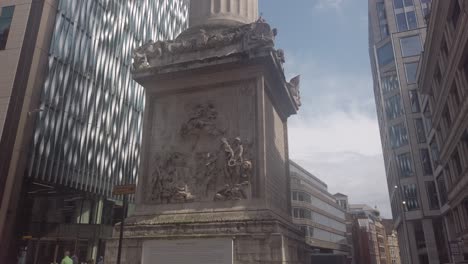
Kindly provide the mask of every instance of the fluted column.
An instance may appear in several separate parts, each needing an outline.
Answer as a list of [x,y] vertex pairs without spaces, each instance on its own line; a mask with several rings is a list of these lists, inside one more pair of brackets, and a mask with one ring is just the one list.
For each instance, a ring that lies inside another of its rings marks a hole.
[[241,23],[245,24],[255,22],[258,18],[258,0],[191,0],[190,7],[190,14],[189,19],[190,23],[190,27],[193,27],[205,25],[209,25],[233,23]]

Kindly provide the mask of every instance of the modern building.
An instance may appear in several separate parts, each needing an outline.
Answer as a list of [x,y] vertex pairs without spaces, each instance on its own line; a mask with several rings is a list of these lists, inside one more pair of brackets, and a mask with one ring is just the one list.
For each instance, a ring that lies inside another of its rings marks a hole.
[[293,161],[290,161],[291,192],[292,198],[292,206],[293,222],[301,227],[306,236],[306,241],[312,248],[316,255],[340,255],[351,256],[350,247],[347,241],[346,228],[346,211],[338,205],[333,195],[328,192],[328,187],[325,183]]
[[391,219],[382,219],[382,223],[385,229],[385,230],[387,237],[387,263],[392,264],[401,264],[400,255],[400,249],[399,247],[397,234],[393,226],[393,220]]
[[354,257],[354,250],[353,229],[353,218],[351,214],[349,212],[350,208],[349,207],[349,200],[347,195],[341,193],[337,193],[333,195],[335,199],[337,204],[344,210],[347,212],[346,215],[346,232],[347,242],[350,248],[351,255],[352,255],[351,259],[350,264],[357,264],[357,263]]
[[16,263],[18,254],[27,255],[27,263],[55,263],[65,248],[76,251],[82,261],[96,258],[103,242],[116,218],[121,218],[122,210],[115,206],[120,203],[111,194],[114,185],[135,182],[139,166],[142,113],[145,104],[143,90],[131,78],[132,50],[150,40],[173,38],[187,26],[188,7],[186,1],[148,0],[120,1],[98,0],[77,1],[73,0],[0,0],[0,202],[0,263]]
[[438,184],[431,184],[431,188],[438,190],[440,200],[434,195],[433,202],[440,205],[444,227],[434,231],[444,233],[448,241],[447,252],[449,252],[451,263],[467,263],[468,259],[468,102],[467,98],[468,92],[468,1],[448,0],[433,0],[432,9],[428,24],[427,40],[424,47],[425,51],[421,59],[419,73],[419,84],[427,138],[430,147],[434,174],[434,181]]
[[349,207],[348,208],[349,202],[348,196],[340,193],[337,193],[333,195],[336,200],[336,202],[340,207],[346,211],[348,211]]
[[447,262],[446,254],[438,241],[444,241],[444,237],[437,231],[443,228],[442,223],[439,219],[440,211],[434,179],[434,171],[431,164],[429,142],[424,129],[423,109],[420,103],[417,80],[417,73],[420,57],[426,36],[426,19],[429,15],[431,4],[431,0],[369,0],[369,51],[373,77],[374,92],[381,137],[388,187],[392,208],[393,217],[401,248],[401,261],[405,264],[435,264]]
[[349,213],[353,221],[352,233],[354,249],[354,262],[360,264],[383,264],[392,263],[388,261],[388,252],[387,237],[385,228],[380,217],[380,212],[375,208],[362,204],[351,204],[349,207]]

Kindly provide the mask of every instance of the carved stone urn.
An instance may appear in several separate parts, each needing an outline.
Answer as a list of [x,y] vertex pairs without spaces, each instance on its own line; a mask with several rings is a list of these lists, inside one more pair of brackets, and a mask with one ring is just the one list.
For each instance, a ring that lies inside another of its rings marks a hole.
[[[190,10],[190,28],[174,40],[148,43],[134,51],[133,78],[145,88],[146,96],[140,173],[138,181],[135,213],[126,220],[123,263],[151,263],[155,259],[162,259],[161,263],[307,263],[303,234],[292,224],[290,202],[287,118],[296,113],[300,105],[299,76],[287,81],[283,72],[284,53],[274,47],[276,32],[264,19],[258,17],[258,0],[192,0]],[[107,250],[114,252],[116,248],[116,239],[108,242]]]

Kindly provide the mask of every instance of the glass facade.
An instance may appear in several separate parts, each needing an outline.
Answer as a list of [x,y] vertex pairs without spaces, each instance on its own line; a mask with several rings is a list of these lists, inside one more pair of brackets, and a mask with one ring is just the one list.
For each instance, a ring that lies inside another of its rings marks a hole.
[[394,119],[402,115],[403,111],[400,94],[393,96],[385,100],[386,114],[387,118],[390,120]]
[[390,142],[393,148],[397,148],[408,144],[408,136],[406,126],[402,123],[389,127]]
[[424,176],[431,176],[433,172],[431,161],[428,149],[421,149],[420,152],[421,159],[421,163],[423,168],[423,172]]
[[418,62],[413,62],[415,63],[406,63],[404,64],[407,81],[408,84],[412,84],[416,83],[417,79],[417,76]]
[[412,160],[411,155],[410,153],[403,153],[405,154],[398,155],[398,157],[397,159],[401,177],[408,177],[412,176],[414,172],[413,169],[413,164]]
[[399,85],[398,78],[396,74],[391,74],[393,75],[382,77],[382,87],[383,93],[386,93],[399,89]]
[[325,202],[315,197],[313,197],[309,194],[304,192],[298,191],[293,191],[292,194],[293,201],[301,201],[309,204],[315,207],[316,208],[324,211],[331,214],[336,217],[341,219],[345,219],[345,214],[344,212]]
[[0,8],[0,50],[4,50],[5,49],[8,38],[9,33],[11,24],[13,18],[15,7],[13,6],[8,6]]
[[394,56],[393,47],[391,43],[392,42],[389,42],[377,49],[377,51],[378,61],[380,66],[384,66],[394,62]]
[[438,197],[435,183],[432,181],[428,182],[426,182],[426,188],[429,201],[429,206],[431,210],[434,210],[439,209],[439,199]]
[[386,13],[385,6],[386,5],[382,2],[378,2],[377,5],[377,12],[379,20],[380,31],[381,37],[382,39],[389,36],[389,31]]
[[61,0],[58,4],[58,9],[50,49],[45,82],[43,86],[30,157],[28,174],[31,178],[67,186],[77,189],[110,196],[112,187],[118,184],[135,182],[138,174],[142,125],[142,116],[145,102],[143,88],[133,81],[131,76],[132,50],[150,40],[173,39],[187,26],[188,7],[186,1],[146,0],[123,1],[97,0],[78,1],[72,0]]
[[403,191],[405,200],[406,208],[409,211],[415,210],[419,209],[419,202],[417,192],[417,186],[414,184],[409,184],[411,185],[407,185],[403,186]]
[[398,32],[401,32],[409,30],[416,29],[418,26],[416,14],[414,9],[414,5],[413,0],[394,0],[393,2],[394,6],[395,16],[397,27]]
[[417,56],[421,54],[422,48],[421,40],[419,35],[415,35],[413,36],[405,37],[400,39],[401,49],[403,58],[404,57]]
[[422,118],[416,118],[418,119],[414,119],[415,123],[416,132],[418,140],[418,143],[426,143],[426,135]]
[[409,90],[410,104],[411,102],[411,109],[412,113],[418,113],[421,111],[420,107],[419,96],[417,90]]

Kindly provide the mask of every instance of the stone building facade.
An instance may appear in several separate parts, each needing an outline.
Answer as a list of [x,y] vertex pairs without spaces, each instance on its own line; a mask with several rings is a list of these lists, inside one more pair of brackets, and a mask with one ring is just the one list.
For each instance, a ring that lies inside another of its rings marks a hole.
[[354,263],[359,264],[388,264],[392,263],[388,257],[388,252],[389,248],[388,243],[386,229],[380,217],[380,213],[378,210],[362,204],[349,204],[349,212],[352,223],[352,234],[354,254],[353,259]]
[[421,96],[427,137],[431,152],[435,186],[439,194],[438,199],[434,196],[434,202],[440,204],[443,226],[438,232],[444,233],[448,241],[445,252],[449,252],[451,263],[466,263],[468,259],[468,98],[468,2],[455,0],[433,0],[432,9],[429,19],[427,38],[420,64],[419,77],[419,90],[423,96]]

